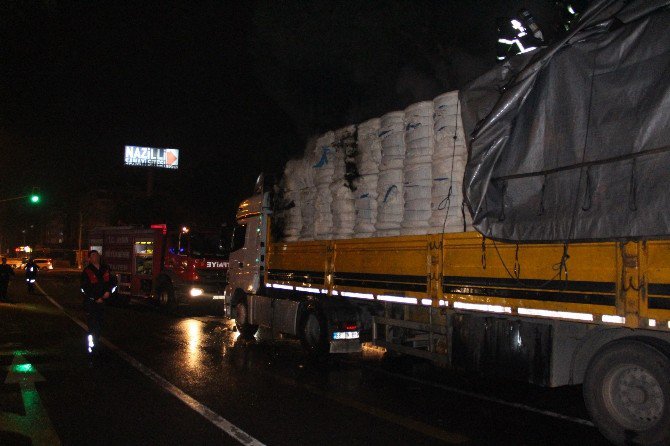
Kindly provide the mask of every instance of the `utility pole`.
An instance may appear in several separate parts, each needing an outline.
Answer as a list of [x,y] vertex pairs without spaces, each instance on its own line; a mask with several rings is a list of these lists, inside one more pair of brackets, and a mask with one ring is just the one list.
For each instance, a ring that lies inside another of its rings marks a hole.
[[83,220],[83,210],[80,209],[79,214],[79,219],[78,242],[78,250],[77,254],[78,268],[81,269],[83,268],[83,257],[81,253],[82,251],[82,242]]

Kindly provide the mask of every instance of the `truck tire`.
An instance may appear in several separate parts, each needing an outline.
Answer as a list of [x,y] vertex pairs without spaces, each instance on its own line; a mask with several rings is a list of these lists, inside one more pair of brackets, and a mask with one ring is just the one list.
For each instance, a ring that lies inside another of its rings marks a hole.
[[641,340],[624,340],[611,343],[602,348],[592,359],[588,367],[584,381],[583,390],[586,406],[596,426],[607,439],[618,445],[638,444],[651,445],[670,445],[670,358],[659,349]]
[[326,320],[316,309],[310,309],[306,314],[301,325],[300,338],[303,347],[311,356],[321,356],[329,352],[328,332]]
[[172,309],[176,307],[176,298],[173,286],[169,283],[164,283],[158,290],[158,303],[160,307]]
[[248,317],[248,310],[246,302],[247,301],[241,300],[235,306],[236,311],[235,316],[235,320],[236,326],[240,334],[243,339],[249,339],[253,338],[258,329],[258,325],[251,324],[247,323]]

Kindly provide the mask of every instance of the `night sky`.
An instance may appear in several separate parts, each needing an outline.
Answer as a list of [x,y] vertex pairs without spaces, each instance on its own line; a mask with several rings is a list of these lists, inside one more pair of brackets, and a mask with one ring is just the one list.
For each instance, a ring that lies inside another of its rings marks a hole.
[[[0,199],[26,194],[34,185],[41,188],[45,200],[40,210],[26,209],[25,203],[0,203],[0,223],[6,230],[41,219],[49,212],[77,213],[86,190],[110,190],[124,202],[122,220],[134,224],[156,219],[219,223],[232,220],[236,203],[250,192],[259,171],[279,171],[287,160],[301,155],[309,138],[323,131],[359,122],[460,87],[495,64],[495,17],[512,15],[521,7],[529,7],[546,33],[551,35],[555,11],[551,1],[331,1],[183,2],[1,2],[0,63]],[[180,170],[156,172],[154,199],[140,199],[146,187],[146,169],[123,167],[123,146],[128,145],[180,148]]]

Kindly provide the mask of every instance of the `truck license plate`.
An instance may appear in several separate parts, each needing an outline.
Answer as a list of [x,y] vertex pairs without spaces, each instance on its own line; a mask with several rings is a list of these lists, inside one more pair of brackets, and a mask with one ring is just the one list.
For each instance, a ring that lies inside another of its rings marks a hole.
[[358,339],[359,337],[359,332],[357,331],[349,331],[345,332],[334,332],[333,334],[333,338],[334,340],[343,339]]

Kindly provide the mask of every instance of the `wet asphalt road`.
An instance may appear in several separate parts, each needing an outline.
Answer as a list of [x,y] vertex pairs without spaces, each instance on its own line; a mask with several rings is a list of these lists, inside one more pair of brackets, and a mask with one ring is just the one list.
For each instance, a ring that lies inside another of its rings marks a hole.
[[252,343],[238,339],[231,323],[216,315],[216,308],[183,309],[174,315],[144,304],[106,308],[105,344],[99,357],[91,358],[86,351],[82,323],[85,319],[77,289],[76,273],[43,272],[38,282],[46,295],[28,295],[19,276],[10,286],[11,304],[0,303],[0,445],[28,444],[211,445],[259,444],[276,445],[419,445],[442,444],[485,445],[595,445],[608,444],[589,423],[578,387],[549,389],[450,372],[413,358],[392,357],[370,348],[358,355],[332,357],[324,361],[309,360],[300,349],[299,342],[262,331]]

